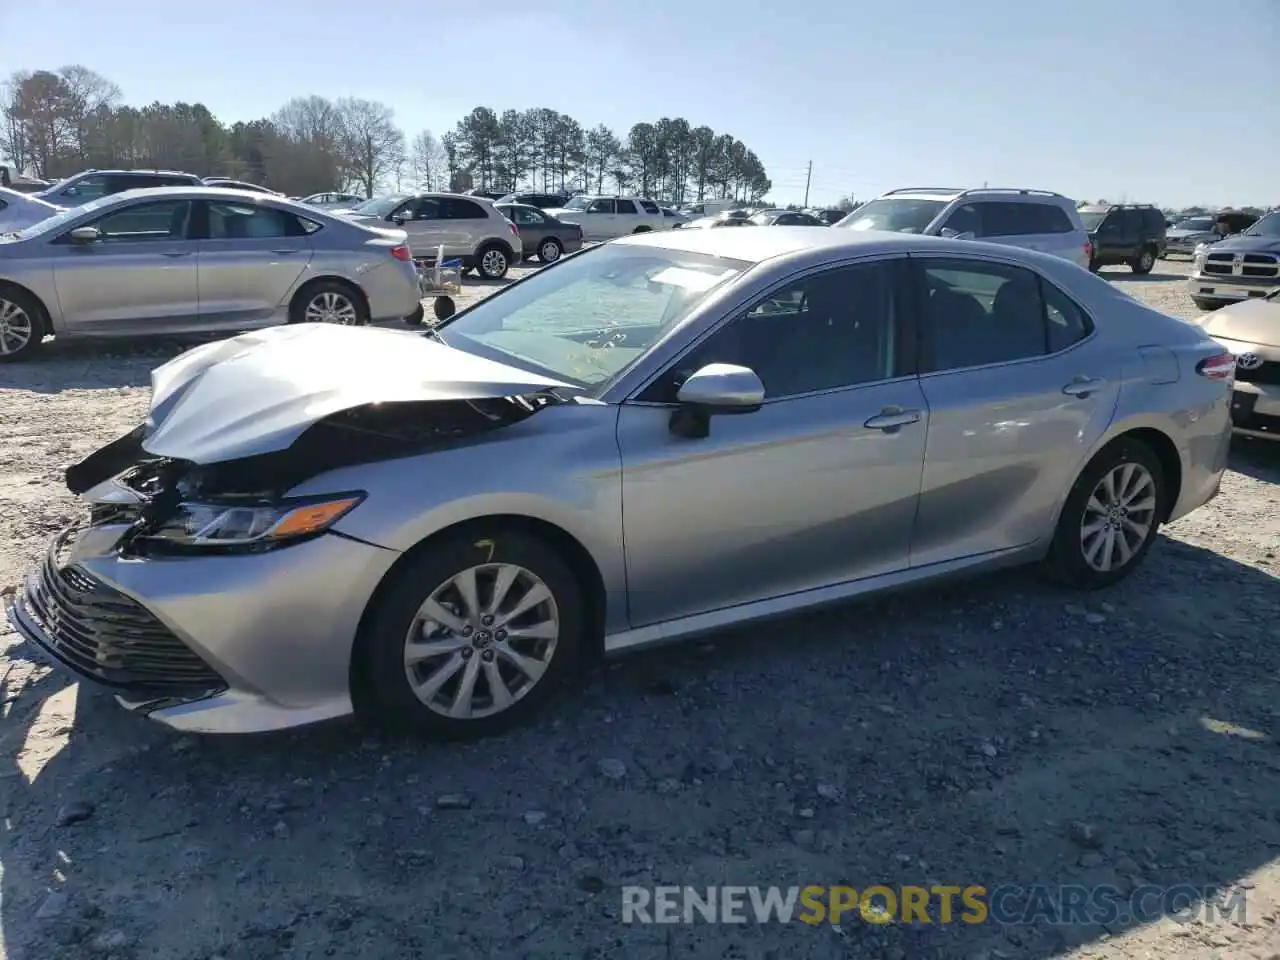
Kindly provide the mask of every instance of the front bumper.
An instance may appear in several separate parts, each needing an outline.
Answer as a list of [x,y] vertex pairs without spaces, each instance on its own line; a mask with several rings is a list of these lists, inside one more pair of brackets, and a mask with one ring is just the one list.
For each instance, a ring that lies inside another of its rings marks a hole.
[[17,632],[55,664],[114,693],[121,704],[178,730],[212,733],[247,733],[283,729],[352,713],[349,676],[352,647],[366,603],[399,553],[333,534],[262,554],[154,559],[125,558],[111,550],[66,562],[67,549],[84,530],[72,527],[56,537],[44,562],[29,574],[20,593],[6,598],[7,617]]
[[1264,384],[1236,381],[1233,391],[1231,412],[1233,429],[1238,434],[1261,439],[1280,441],[1280,385]]
[[1187,287],[1191,296],[1202,299],[1221,300],[1245,300],[1253,298],[1263,298],[1277,287],[1276,279],[1267,278],[1254,278],[1208,274],[1197,271],[1187,280]]

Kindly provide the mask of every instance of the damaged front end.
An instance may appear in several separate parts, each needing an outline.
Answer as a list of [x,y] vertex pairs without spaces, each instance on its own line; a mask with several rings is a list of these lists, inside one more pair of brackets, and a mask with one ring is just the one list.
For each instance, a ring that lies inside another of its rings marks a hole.
[[501,428],[520,423],[546,407],[569,401],[552,390],[523,396],[459,400],[442,399],[366,405],[329,414],[306,427],[288,447],[279,451],[209,463],[156,455],[146,449],[151,427],[145,424],[72,465],[65,472],[66,486],[87,503],[86,515],[55,538],[42,565],[30,573],[22,590],[7,598],[9,620],[23,637],[78,675],[114,690],[123,704],[145,713],[216,696],[229,690],[227,679],[148,607],[145,583],[129,580],[128,594],[119,586],[117,572],[143,559],[260,554],[319,537],[365,499],[362,490],[338,490],[322,496],[296,497],[289,493],[309,479],[339,468],[408,457],[458,444],[483,442]]

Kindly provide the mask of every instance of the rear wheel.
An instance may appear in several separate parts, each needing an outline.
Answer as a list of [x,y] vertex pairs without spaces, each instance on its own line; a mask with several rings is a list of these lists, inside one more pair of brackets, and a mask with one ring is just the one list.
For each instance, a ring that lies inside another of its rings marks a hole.
[[43,309],[34,297],[19,289],[0,287],[0,362],[12,362],[30,358],[38,349],[44,337]]
[[1080,589],[1096,589],[1114,584],[1135,570],[1153,543],[1165,508],[1164,477],[1158,457],[1144,442],[1126,437],[1104,448],[1084,469],[1072,489],[1063,508],[1049,553],[1044,562],[1045,572],[1055,580]]
[[1142,275],[1149,274],[1152,270],[1156,261],[1155,252],[1150,248],[1144,248],[1137,257],[1130,263],[1131,269],[1134,274]]
[[366,325],[369,321],[368,310],[362,298],[347,285],[338,281],[321,280],[306,287],[295,297],[290,309],[289,323],[331,323],[341,325]]
[[543,240],[538,249],[538,258],[542,263],[547,264],[554,262],[562,256],[563,252],[563,246],[555,237],[548,237]]
[[499,525],[436,543],[399,571],[381,593],[361,638],[372,708],[380,720],[391,726],[444,740],[473,739],[496,733],[527,720],[577,673],[585,646],[586,620],[581,585],[559,552],[539,539]]
[[497,280],[505,277],[510,267],[510,257],[506,249],[497,244],[491,244],[481,249],[477,254],[476,267],[479,274],[486,279]]

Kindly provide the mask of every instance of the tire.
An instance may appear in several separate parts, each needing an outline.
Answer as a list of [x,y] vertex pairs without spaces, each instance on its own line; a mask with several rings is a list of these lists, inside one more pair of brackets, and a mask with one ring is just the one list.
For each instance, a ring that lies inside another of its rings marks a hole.
[[512,257],[508,249],[497,243],[490,243],[480,248],[476,255],[476,271],[482,278],[490,280],[500,280],[506,276],[510,267]]
[[[587,621],[581,584],[559,552],[536,537],[499,525],[434,543],[385,583],[361,633],[359,647],[367,680],[368,706],[383,726],[437,740],[471,740],[493,735],[526,722],[571,680],[577,678],[585,661]],[[467,632],[423,620],[421,611],[433,597],[447,615],[457,615],[463,605],[454,579],[470,571],[476,578],[481,605],[491,600],[495,577],[514,568],[519,570],[506,596],[522,603],[524,590],[541,584],[550,597],[515,619],[526,630],[539,619],[556,624],[540,639],[502,637],[501,618],[486,624],[480,612],[468,619]],[[469,678],[472,716],[449,713]],[[496,708],[491,684],[494,670],[512,701],[506,708]],[[429,628],[441,649],[428,657],[420,639]],[[420,660],[408,666],[405,662],[411,646],[419,647]],[[540,673],[533,681],[520,663]]]
[[369,323],[369,310],[363,299],[345,282],[334,280],[319,280],[302,288],[290,304],[289,323],[327,322],[343,325],[361,326]]
[[1133,273],[1137,275],[1145,275],[1150,273],[1154,267],[1156,260],[1155,252],[1149,248],[1144,248],[1136,259],[1130,262],[1130,266]]
[[559,240],[553,237],[547,237],[539,244],[537,257],[539,261],[544,264],[548,264],[557,261],[563,254],[563,246]]
[[45,311],[38,299],[25,291],[12,287],[0,287],[0,363],[22,361],[32,358],[40,348],[46,332]]
[[[1051,579],[1068,586],[1085,590],[1104,588],[1120,581],[1137,568],[1154,542],[1165,511],[1166,490],[1160,461],[1148,445],[1136,439],[1122,438],[1101,450],[1084,469],[1073,486],[1063,507],[1049,552],[1043,563],[1043,570]],[[1129,502],[1121,508],[1121,501],[1108,496],[1104,483],[1109,480],[1120,493],[1127,481]],[[1107,534],[1123,536],[1128,558],[1124,557],[1118,544],[1108,550],[1106,539]],[[1094,502],[1106,507],[1110,498],[1117,510],[1109,517],[1098,512]],[[1145,525],[1145,533],[1140,537],[1128,524]],[[1086,522],[1099,533],[1085,537]],[[1111,561],[1110,569],[1105,569],[1104,556]]]
[[651,232],[651,228],[648,226],[639,226],[632,232],[635,234],[639,234],[649,232]]

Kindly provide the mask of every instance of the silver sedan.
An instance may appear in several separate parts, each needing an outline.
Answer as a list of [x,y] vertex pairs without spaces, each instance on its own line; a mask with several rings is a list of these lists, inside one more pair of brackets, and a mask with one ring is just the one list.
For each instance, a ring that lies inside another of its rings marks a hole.
[[51,216],[16,232],[0,235],[0,362],[31,357],[45,337],[120,336],[242,330],[284,322],[323,321],[356,325],[372,321],[403,319],[420,310],[418,280],[404,231],[363,226],[280,197],[248,191],[201,187],[124,191]]
[[195,348],[155,370],[147,423],[67,470],[67,485],[86,502],[85,518],[59,535],[10,606],[10,620],[27,640],[79,675],[114,689],[123,704],[178,729],[210,732],[276,729],[361,711],[439,738],[479,737],[526,719],[594,658],[946,576],[1027,563],[1078,589],[1108,587],[1135,570],[1161,527],[1216,495],[1227,461],[1233,357],[1200,329],[1149,309],[1069,261],[1017,248],[908,235],[782,227],[746,230],[669,231],[629,237],[566,257],[422,334],[328,326],[274,328]]

